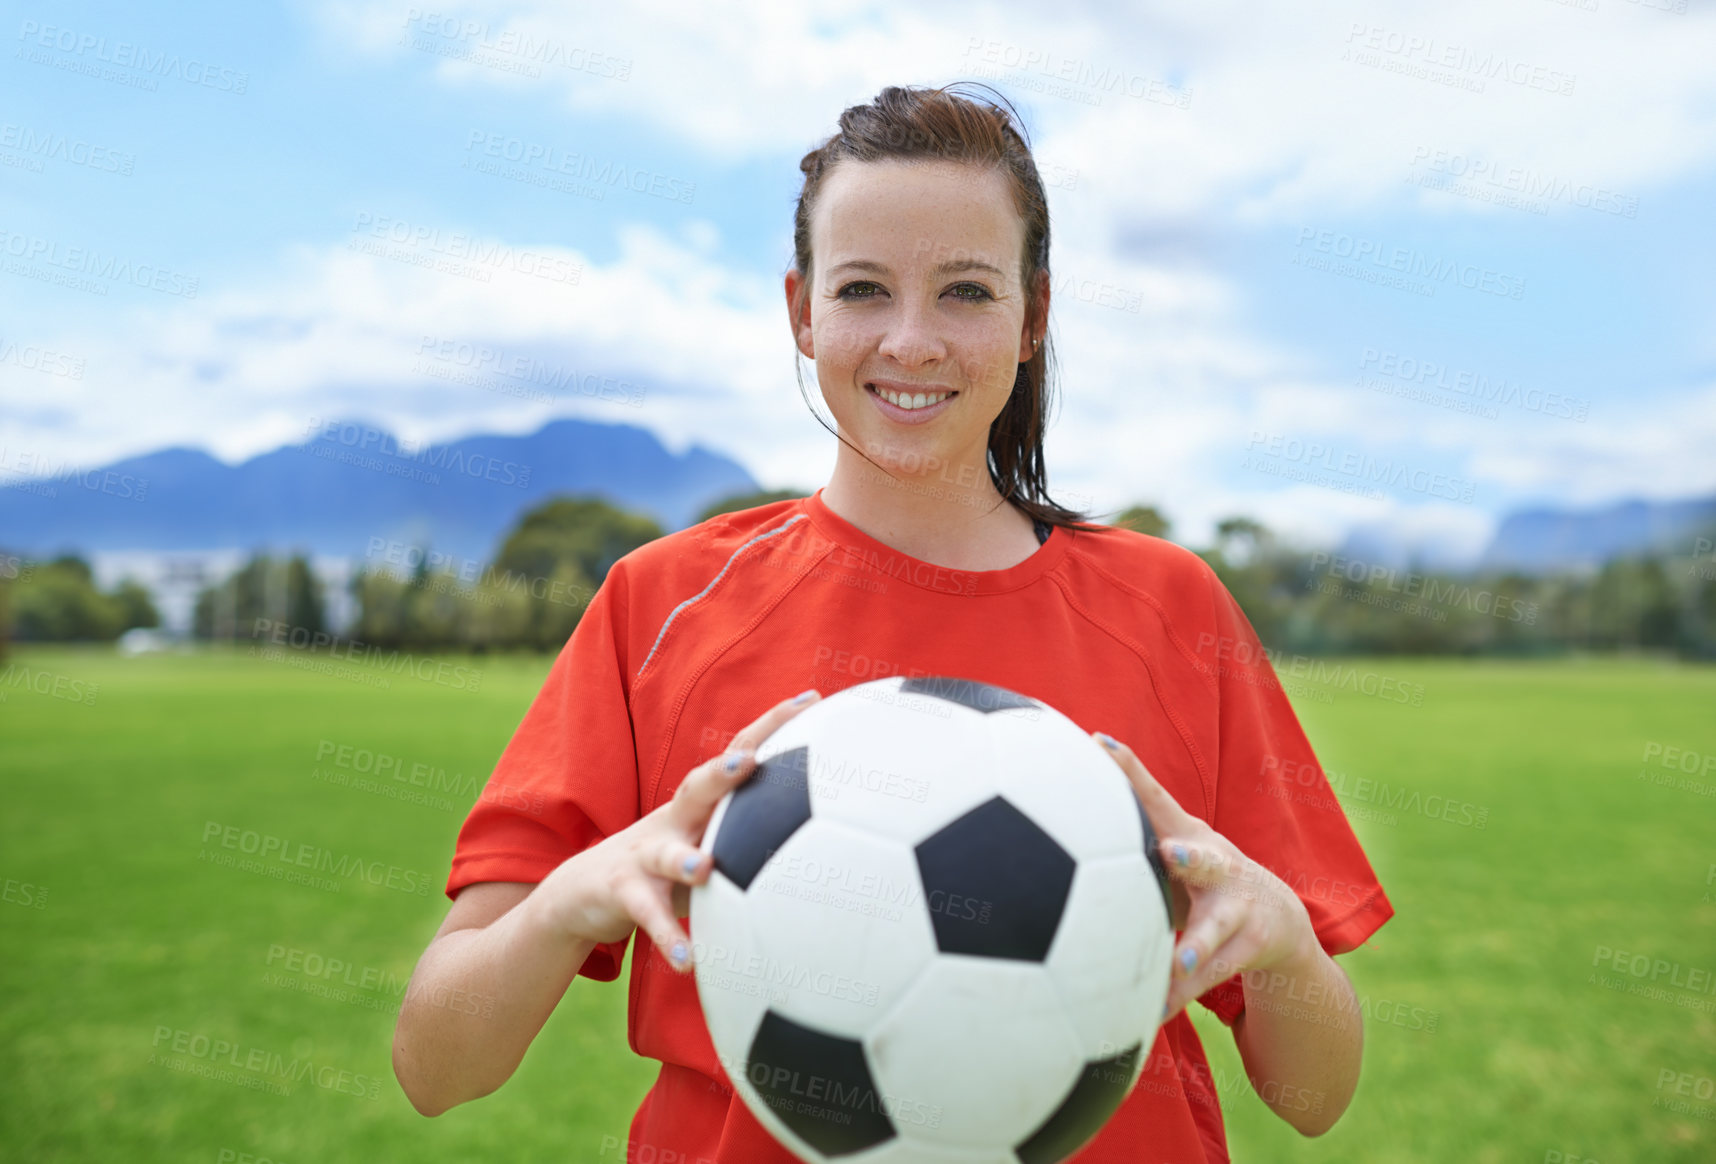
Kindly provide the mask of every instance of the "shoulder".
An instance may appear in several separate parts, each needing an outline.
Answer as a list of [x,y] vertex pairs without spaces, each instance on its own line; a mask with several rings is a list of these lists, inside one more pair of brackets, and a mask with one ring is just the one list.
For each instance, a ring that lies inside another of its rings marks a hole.
[[620,601],[647,617],[660,613],[657,609],[664,602],[669,608],[709,586],[747,546],[793,532],[807,522],[802,499],[790,499],[720,515],[646,543],[621,557],[612,567],[601,589],[610,591],[610,599]]
[[661,578],[683,573],[699,573],[713,563],[719,568],[738,551],[752,542],[792,528],[795,523],[804,521],[802,499],[790,499],[720,515],[656,539],[626,554],[614,566],[631,578]]
[[1213,569],[1200,555],[1174,542],[1117,526],[1095,526],[1076,530],[1068,554],[1069,564],[1099,579],[1106,588],[1123,595],[1206,607],[1215,592],[1223,589]]
[[747,548],[792,536],[809,524],[800,498],[720,515],[646,543],[621,557],[610,570],[596,597],[605,605],[604,616],[614,621],[616,637],[624,641],[629,672],[639,676],[675,634],[682,639],[688,620],[709,625],[738,625],[772,587],[789,586],[795,575],[783,570],[769,570],[740,579],[741,562],[755,556]]
[[1208,686],[1212,677],[1206,654],[1225,640],[1242,638],[1244,617],[1237,604],[1208,562],[1191,550],[1164,539],[1112,526],[1075,534],[1063,570],[1069,596],[1089,622],[1167,665],[1166,660],[1175,659],[1188,668],[1182,677]]

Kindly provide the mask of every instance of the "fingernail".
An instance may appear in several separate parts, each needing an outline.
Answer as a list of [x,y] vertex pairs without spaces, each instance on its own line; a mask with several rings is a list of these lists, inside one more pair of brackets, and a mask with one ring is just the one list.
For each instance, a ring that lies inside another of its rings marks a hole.
[[793,698],[792,705],[801,705],[809,701],[817,693],[815,688],[811,688],[806,690]]
[[729,753],[724,762],[724,769],[729,774],[736,772],[743,762],[744,758],[749,753],[744,749]]
[[677,941],[673,946],[670,952],[671,959],[677,964],[683,966],[687,958],[687,953],[686,944],[682,941]]
[[1188,947],[1182,951],[1179,957],[1179,961],[1184,972],[1191,973],[1195,968],[1198,962],[1198,956],[1195,949]]
[[1169,1014],[1169,1007],[1165,1002],[1162,1008],[1161,1017],[1158,1023],[1167,1021]]
[[1118,742],[1112,737],[1105,733],[1099,731],[1094,733],[1094,737],[1104,746],[1112,750],[1118,748]]
[[688,876],[693,875],[696,871],[700,861],[701,854],[692,854],[685,857],[682,863],[683,872]]
[[1179,866],[1184,867],[1188,865],[1189,861],[1188,851],[1184,845],[1179,843],[1174,843],[1171,850],[1175,861]]

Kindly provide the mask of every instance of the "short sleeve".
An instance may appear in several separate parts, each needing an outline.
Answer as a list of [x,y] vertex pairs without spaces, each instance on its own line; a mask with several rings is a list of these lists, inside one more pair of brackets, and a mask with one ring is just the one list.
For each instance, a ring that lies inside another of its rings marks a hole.
[[[1322,948],[1332,956],[1357,948],[1393,915],[1393,909],[1326,778],[1261,642],[1238,604],[1212,571],[1209,576],[1216,625],[1212,635],[1200,636],[1200,662],[1215,670],[1219,703],[1215,803],[1212,827],[1289,885],[1304,904]],[[1237,974],[1199,999],[1230,1026],[1244,1007],[1243,987]]]
[[[490,881],[538,883],[562,862],[636,821],[639,811],[636,753],[615,614],[622,580],[615,569],[593,598],[501,756],[459,833],[446,890],[449,898],[471,883]],[[604,982],[617,978],[628,939],[596,946],[579,973]]]

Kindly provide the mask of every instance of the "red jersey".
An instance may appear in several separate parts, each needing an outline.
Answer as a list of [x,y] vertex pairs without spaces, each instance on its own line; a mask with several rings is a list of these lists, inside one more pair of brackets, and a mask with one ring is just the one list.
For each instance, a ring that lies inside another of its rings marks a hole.
[[[1206,562],[1175,544],[1119,528],[1056,529],[1031,557],[1003,571],[959,571],[903,556],[834,513],[816,495],[724,515],[642,546],[615,563],[556,661],[460,832],[447,888],[450,897],[474,881],[538,882],[570,856],[629,825],[668,799],[688,770],[723,750],[734,734],[772,705],[812,686],[824,694],[888,675],[961,677],[1001,686],[1048,703],[1087,731],[1102,730],[1128,744],[1171,796],[1293,887],[1303,901],[1323,948],[1334,955],[1361,945],[1393,913],[1247,620]],[[646,939],[631,964],[628,1022],[632,1050],[663,1065],[632,1122],[630,1159],[717,1164],[792,1164],[794,1158],[756,1121],[729,1083],[708,1036],[693,978],[675,973]],[[1228,1160],[1218,1098],[1195,1029],[1183,1012],[1159,1031],[1139,1081],[1097,1136],[1070,1160],[1083,1164]],[[628,939],[596,946],[579,973],[602,982],[617,978]],[[1199,999],[1230,1026],[1246,1004],[1238,976]]]

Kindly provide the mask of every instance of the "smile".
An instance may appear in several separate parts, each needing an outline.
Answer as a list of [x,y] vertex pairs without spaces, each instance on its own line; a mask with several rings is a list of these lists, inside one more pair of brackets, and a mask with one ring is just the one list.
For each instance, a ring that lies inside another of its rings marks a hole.
[[925,413],[936,408],[959,393],[952,391],[915,392],[899,390],[869,382],[865,387],[867,392],[880,402],[885,402],[884,412],[891,414],[906,414]]

